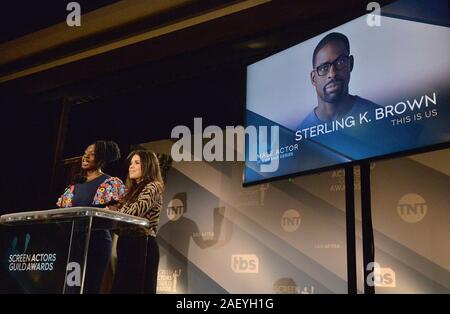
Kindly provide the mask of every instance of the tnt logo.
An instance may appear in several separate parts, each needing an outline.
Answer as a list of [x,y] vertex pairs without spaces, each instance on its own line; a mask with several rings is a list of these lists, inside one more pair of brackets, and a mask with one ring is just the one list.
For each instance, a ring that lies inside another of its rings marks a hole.
[[169,203],[167,207],[167,215],[169,219],[169,220],[174,221],[178,220],[183,214],[184,212],[184,205],[182,201],[180,199],[174,198]]
[[281,225],[284,231],[288,232],[292,232],[296,231],[299,227],[301,222],[301,218],[300,214],[297,210],[291,209],[289,209],[283,213],[281,220]]
[[235,273],[258,273],[259,271],[259,259],[256,255],[252,254],[248,254],[244,255],[232,255],[231,258],[231,267]]
[[399,201],[397,207],[397,211],[401,219],[408,223],[417,223],[425,217],[428,208],[425,199],[417,194],[411,193],[403,196]]
[[369,286],[384,287],[396,287],[396,276],[394,270],[388,267],[381,268],[379,264],[375,262],[372,262],[367,265],[367,270],[371,271],[367,277],[367,283]]

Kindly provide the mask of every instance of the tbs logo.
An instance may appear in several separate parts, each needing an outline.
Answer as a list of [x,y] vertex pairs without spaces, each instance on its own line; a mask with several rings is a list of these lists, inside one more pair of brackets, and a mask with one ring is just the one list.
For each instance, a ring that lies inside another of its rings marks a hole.
[[259,259],[256,255],[252,254],[246,254],[244,255],[232,255],[231,258],[231,266],[232,270],[236,273],[258,273],[259,271]]
[[369,286],[384,287],[396,287],[396,276],[394,270],[388,267],[382,269],[379,264],[375,262],[372,262],[367,265],[367,270],[371,271],[367,277],[367,283]]

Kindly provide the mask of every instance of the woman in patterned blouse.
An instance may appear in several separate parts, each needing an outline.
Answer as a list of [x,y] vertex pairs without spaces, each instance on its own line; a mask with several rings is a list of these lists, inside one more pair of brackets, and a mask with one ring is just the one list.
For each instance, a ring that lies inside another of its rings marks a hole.
[[[97,141],[87,147],[82,157],[81,168],[81,172],[66,189],[58,200],[57,205],[62,208],[71,207],[96,207],[103,208],[111,204],[116,203],[125,195],[125,186],[119,178],[109,176],[102,171],[107,164],[120,158],[120,151],[118,146],[115,142],[109,141]],[[102,280],[110,259],[112,248],[112,239],[109,230],[93,230],[91,233],[88,254],[85,289],[84,287],[84,293],[99,293],[101,289]]]
[[113,285],[113,293],[156,293],[157,273],[159,261],[159,249],[156,241],[156,237],[162,203],[162,195],[164,188],[159,162],[155,153],[143,150],[136,150],[129,154],[128,160],[130,160],[129,169],[129,173],[126,181],[127,191],[126,195],[120,202],[119,206],[110,208],[126,214],[134,215],[148,219],[150,223],[149,228],[142,233],[134,234],[120,234],[117,245],[117,266],[116,273]]

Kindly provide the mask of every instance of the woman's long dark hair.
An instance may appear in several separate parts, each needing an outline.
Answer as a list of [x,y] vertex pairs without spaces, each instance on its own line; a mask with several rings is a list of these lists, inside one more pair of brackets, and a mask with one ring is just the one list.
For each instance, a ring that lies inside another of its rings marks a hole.
[[128,203],[132,203],[136,201],[140,193],[148,183],[155,182],[159,184],[162,191],[164,188],[164,183],[162,178],[160,166],[158,158],[155,153],[150,151],[144,150],[135,150],[130,153],[127,158],[128,162],[130,163],[133,156],[138,155],[141,160],[141,166],[142,180],[140,183],[136,183],[136,180],[130,179],[129,174],[128,175],[126,181],[127,192],[122,201],[120,202],[123,204]]
[[[94,145],[95,149],[94,153],[95,157],[94,159],[99,169],[102,169],[108,165],[108,164],[117,160],[121,158],[120,150],[117,144],[113,141],[98,140],[88,146]],[[86,175],[85,171],[81,170],[72,180],[72,184],[80,183],[84,183],[86,180]]]

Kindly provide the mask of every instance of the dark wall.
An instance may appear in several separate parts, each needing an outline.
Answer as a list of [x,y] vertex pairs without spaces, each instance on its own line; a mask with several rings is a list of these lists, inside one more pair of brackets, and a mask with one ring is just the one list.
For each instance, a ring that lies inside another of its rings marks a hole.
[[119,143],[122,150],[126,151],[130,145],[170,138],[173,127],[180,125],[187,125],[192,131],[195,116],[203,118],[203,125],[215,125],[222,126],[243,124],[245,103],[245,68],[226,68],[216,69],[195,77],[177,80],[168,83],[142,87],[133,91],[82,104],[74,105],[71,110],[64,153],[65,158],[79,156],[88,144],[98,139],[112,139]]
[[19,96],[2,95],[0,101],[2,110],[0,128],[2,153],[1,154],[2,171],[0,183],[1,198],[0,205],[0,213],[5,213],[49,207],[51,202],[49,198],[51,176],[60,108],[58,103],[37,104],[33,98],[23,98]]

